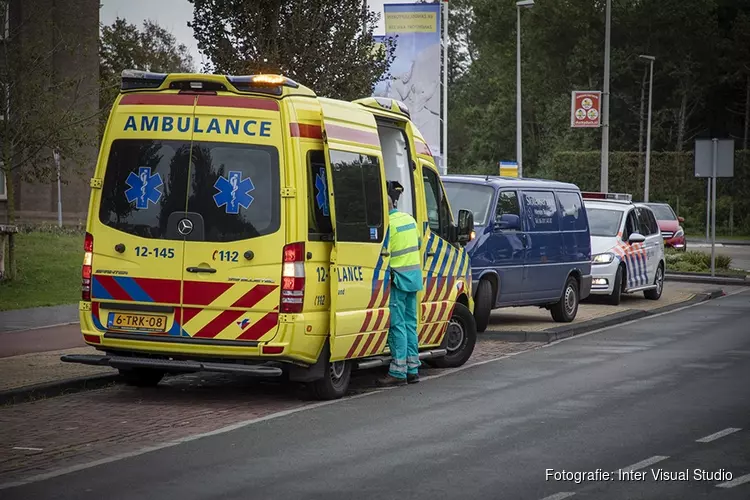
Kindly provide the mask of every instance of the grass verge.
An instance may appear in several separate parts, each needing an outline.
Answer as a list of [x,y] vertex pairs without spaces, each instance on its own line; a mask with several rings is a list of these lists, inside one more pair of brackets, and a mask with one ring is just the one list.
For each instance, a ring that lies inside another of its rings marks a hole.
[[16,234],[16,248],[18,276],[15,280],[0,282],[0,310],[18,309],[76,303],[80,296],[80,276],[83,254],[83,236],[74,232],[56,232],[33,231]]

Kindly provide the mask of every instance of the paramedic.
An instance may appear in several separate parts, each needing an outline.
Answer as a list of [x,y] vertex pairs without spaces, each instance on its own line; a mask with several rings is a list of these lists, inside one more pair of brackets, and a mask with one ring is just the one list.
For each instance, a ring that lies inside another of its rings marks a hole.
[[422,274],[420,240],[416,221],[408,214],[395,209],[399,197],[404,188],[397,182],[390,180],[387,184],[389,197],[390,265],[391,291],[390,296],[390,329],[388,335],[388,343],[392,358],[388,374],[378,382],[380,386],[402,385],[419,382],[418,369],[420,365],[418,349],[417,320],[417,293],[422,290]]

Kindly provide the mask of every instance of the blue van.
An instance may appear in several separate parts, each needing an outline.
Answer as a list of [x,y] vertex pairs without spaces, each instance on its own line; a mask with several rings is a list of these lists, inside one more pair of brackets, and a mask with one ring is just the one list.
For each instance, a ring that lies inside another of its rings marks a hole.
[[475,306],[474,314],[479,332],[487,328],[491,311],[500,307],[537,305],[551,311],[552,318],[558,322],[570,322],[575,318],[580,301],[589,296],[591,287],[591,240],[586,212],[579,188],[573,184],[535,179],[522,179],[496,176],[446,175],[442,179],[452,210],[466,209],[473,212],[475,233],[466,248],[471,259],[472,278]]

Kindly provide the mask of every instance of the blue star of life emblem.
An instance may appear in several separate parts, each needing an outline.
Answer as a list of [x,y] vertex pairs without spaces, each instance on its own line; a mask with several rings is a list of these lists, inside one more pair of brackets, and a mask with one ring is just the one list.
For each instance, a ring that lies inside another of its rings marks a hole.
[[158,189],[164,184],[159,173],[152,175],[150,167],[139,167],[138,174],[131,172],[126,180],[127,185],[131,187],[124,192],[129,203],[136,202],[136,209],[147,209],[150,202],[154,204],[158,203],[163,193]]
[[329,216],[329,202],[327,192],[327,185],[325,168],[320,168],[319,172],[316,176],[315,181],[315,186],[318,191],[316,198],[316,202],[318,209],[322,212],[324,216]]
[[247,209],[255,199],[248,193],[256,188],[249,177],[242,180],[242,172],[238,171],[230,171],[227,177],[222,177],[218,178],[214,186],[219,192],[212,196],[218,208],[225,206],[225,212],[229,214],[238,214],[240,206]]

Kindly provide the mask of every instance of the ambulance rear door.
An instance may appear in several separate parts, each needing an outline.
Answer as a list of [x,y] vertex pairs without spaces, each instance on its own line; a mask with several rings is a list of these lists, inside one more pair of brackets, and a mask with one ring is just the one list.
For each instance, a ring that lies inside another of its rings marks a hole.
[[194,341],[207,345],[234,346],[245,349],[273,339],[278,329],[282,262],[286,241],[281,197],[283,154],[283,137],[279,102],[274,98],[225,95],[198,95],[195,111],[186,216],[192,228],[185,236],[185,259],[183,269],[183,328]]
[[389,321],[388,303],[389,289],[387,276],[388,264],[388,213],[383,164],[377,125],[373,115],[358,106],[320,98],[321,103],[330,209],[335,238],[330,267],[331,299],[330,331],[331,359],[335,361],[379,354],[385,349]]

